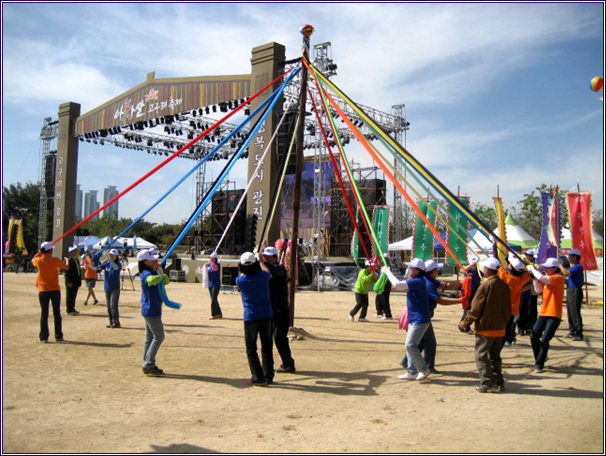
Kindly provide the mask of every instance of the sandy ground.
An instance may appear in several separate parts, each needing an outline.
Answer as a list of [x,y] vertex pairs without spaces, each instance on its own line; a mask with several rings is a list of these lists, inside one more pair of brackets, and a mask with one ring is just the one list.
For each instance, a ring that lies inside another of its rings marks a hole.
[[[121,292],[122,329],[106,329],[108,321],[105,305],[82,305],[86,290],[79,290],[78,316],[64,316],[65,343],[38,343],[39,308],[34,274],[18,274],[3,273],[3,453],[460,453],[603,453],[603,305],[592,305],[583,309],[586,340],[578,343],[565,338],[567,323],[563,322],[553,341],[545,373],[535,375],[528,337],[520,337],[516,346],[503,348],[507,392],[480,394],[473,388],[478,383],[473,354],[474,337],[457,331],[460,306],[438,307],[434,322],[438,341],[437,368],[441,373],[421,382],[399,380],[406,332],[397,329],[397,322],[374,319],[368,323],[350,322],[346,316],[354,304],[353,292],[297,292],[295,326],[310,334],[291,343],[298,370],[295,374],[276,374],[276,384],[266,387],[249,387],[244,381],[250,377],[244,348],[241,298],[238,293],[221,292],[220,299],[224,320],[209,320],[209,297],[199,284],[173,283],[166,288],[170,299],[184,304],[181,310],[165,309],[164,320],[167,336],[158,356],[158,364],[168,375],[150,378],[142,373],[143,320],[139,313],[139,283]],[[405,294],[393,292],[392,307],[398,315],[404,303]],[[591,287],[592,298],[602,301],[602,287]]]

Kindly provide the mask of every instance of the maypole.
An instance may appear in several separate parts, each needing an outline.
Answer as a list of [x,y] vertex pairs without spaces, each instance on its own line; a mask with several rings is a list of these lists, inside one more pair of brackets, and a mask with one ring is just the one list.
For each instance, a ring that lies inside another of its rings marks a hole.
[[[289,292],[290,322],[290,327],[294,327],[295,299],[295,290],[298,272],[298,232],[300,201],[301,176],[303,168],[303,157],[304,125],[306,98],[308,70],[304,63],[301,70],[301,84],[299,98],[299,122],[297,126],[296,137],[296,165],[293,198],[293,224],[291,238],[291,251],[289,267],[290,271]],[[303,36],[302,59],[305,63],[309,61],[309,55],[310,37],[314,30],[313,26],[306,24],[301,27],[300,32]]]

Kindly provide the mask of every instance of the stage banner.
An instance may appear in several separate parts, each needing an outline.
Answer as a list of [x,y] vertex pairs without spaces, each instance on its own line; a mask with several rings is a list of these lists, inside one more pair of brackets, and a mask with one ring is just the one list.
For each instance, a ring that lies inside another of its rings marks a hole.
[[[463,217],[462,214],[455,205],[449,203],[448,208],[448,219],[447,240],[448,246],[452,252],[463,265],[468,265],[466,251],[467,247],[466,242],[468,234],[467,230],[468,226],[467,218]],[[446,252],[446,263],[452,265],[456,265],[457,263],[455,259]],[[462,206],[469,207],[469,198],[465,197],[458,198]]]
[[538,264],[544,263],[547,258],[558,258],[559,254],[558,248],[561,236],[561,216],[559,196],[556,188],[555,194],[543,192],[541,193],[543,221],[538,255],[535,257]]
[[581,254],[581,258],[580,262],[585,270],[589,271],[598,269],[593,244],[592,212],[591,211],[591,191],[581,191],[583,192],[567,193],[567,201],[569,213],[571,238],[571,243],[572,247],[580,250]]
[[380,247],[382,253],[388,253],[389,235],[389,206],[375,206],[373,212],[373,228],[377,237],[376,242],[372,242],[372,248],[373,256],[381,256],[377,249],[377,243]]
[[[503,207],[502,198],[498,197],[493,197],[494,202],[496,211],[497,222],[499,234],[499,238],[504,242],[507,243],[507,238],[505,224],[505,217]],[[506,246],[499,243],[497,245],[499,259],[502,265],[506,265],[506,259],[508,254]]]
[[[424,222],[419,215],[417,215],[413,235],[413,245],[412,258],[421,258],[424,262],[433,258],[433,234],[430,228]],[[438,204],[434,201],[428,200],[419,200],[417,204],[420,211],[426,218],[429,223],[433,225],[435,221],[435,210]],[[433,211],[427,208],[429,206],[434,209]]]

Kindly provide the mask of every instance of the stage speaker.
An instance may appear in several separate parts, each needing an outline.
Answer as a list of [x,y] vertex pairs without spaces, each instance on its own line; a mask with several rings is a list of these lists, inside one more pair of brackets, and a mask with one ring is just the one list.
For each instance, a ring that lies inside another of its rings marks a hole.
[[44,184],[47,198],[54,198],[55,180],[56,154],[49,154],[44,159]]

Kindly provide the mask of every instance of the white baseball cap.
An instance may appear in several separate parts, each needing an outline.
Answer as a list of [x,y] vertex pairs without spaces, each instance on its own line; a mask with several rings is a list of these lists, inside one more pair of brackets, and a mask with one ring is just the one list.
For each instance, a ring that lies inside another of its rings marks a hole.
[[70,246],[68,249],[68,253],[74,251],[74,250],[78,250],[80,248],[77,246]]
[[211,258],[218,258],[218,254],[216,252],[212,252],[209,256]]
[[547,258],[545,262],[541,265],[544,267],[549,268],[554,267],[558,267],[560,266],[559,261],[555,258]]
[[257,260],[256,256],[251,252],[246,252],[241,255],[240,262],[240,264],[245,265],[249,265],[254,264]]
[[425,270],[426,272],[430,272],[436,269],[442,269],[444,266],[444,264],[435,262],[434,260],[429,260],[424,263],[425,265]]
[[55,247],[51,242],[47,241],[45,242],[44,242],[40,245],[40,249],[43,250],[50,250],[55,248]]
[[276,248],[271,246],[268,246],[263,250],[262,255],[269,256],[274,256],[278,255],[278,252]]
[[387,253],[383,253],[383,257],[388,258],[390,258],[390,254],[386,252]]
[[497,259],[493,257],[489,257],[489,258],[485,260],[480,264],[482,268],[487,268],[492,270],[497,271],[501,265],[501,262]]
[[576,255],[580,257],[581,255],[581,254],[580,250],[576,249],[571,249],[568,253],[567,255]]
[[154,261],[158,259],[158,256],[152,253],[151,249],[147,249],[139,252],[138,252],[137,256],[137,260],[140,261],[144,261],[148,260],[150,261]]
[[365,263],[365,267],[375,267],[376,265],[376,264],[369,260],[366,260]]
[[109,250],[108,254],[110,255],[119,256],[119,253],[117,249],[112,249],[110,250]]
[[405,265],[410,267],[419,269],[425,271],[425,264],[422,260],[418,258],[414,258],[411,262],[405,262]]
[[527,251],[523,253],[526,255],[533,256],[533,257],[536,256],[536,252],[535,249],[530,249],[526,250]]
[[519,259],[515,257],[511,257],[510,256],[509,261],[512,267],[519,271],[521,271],[525,270],[526,264],[522,261]]

